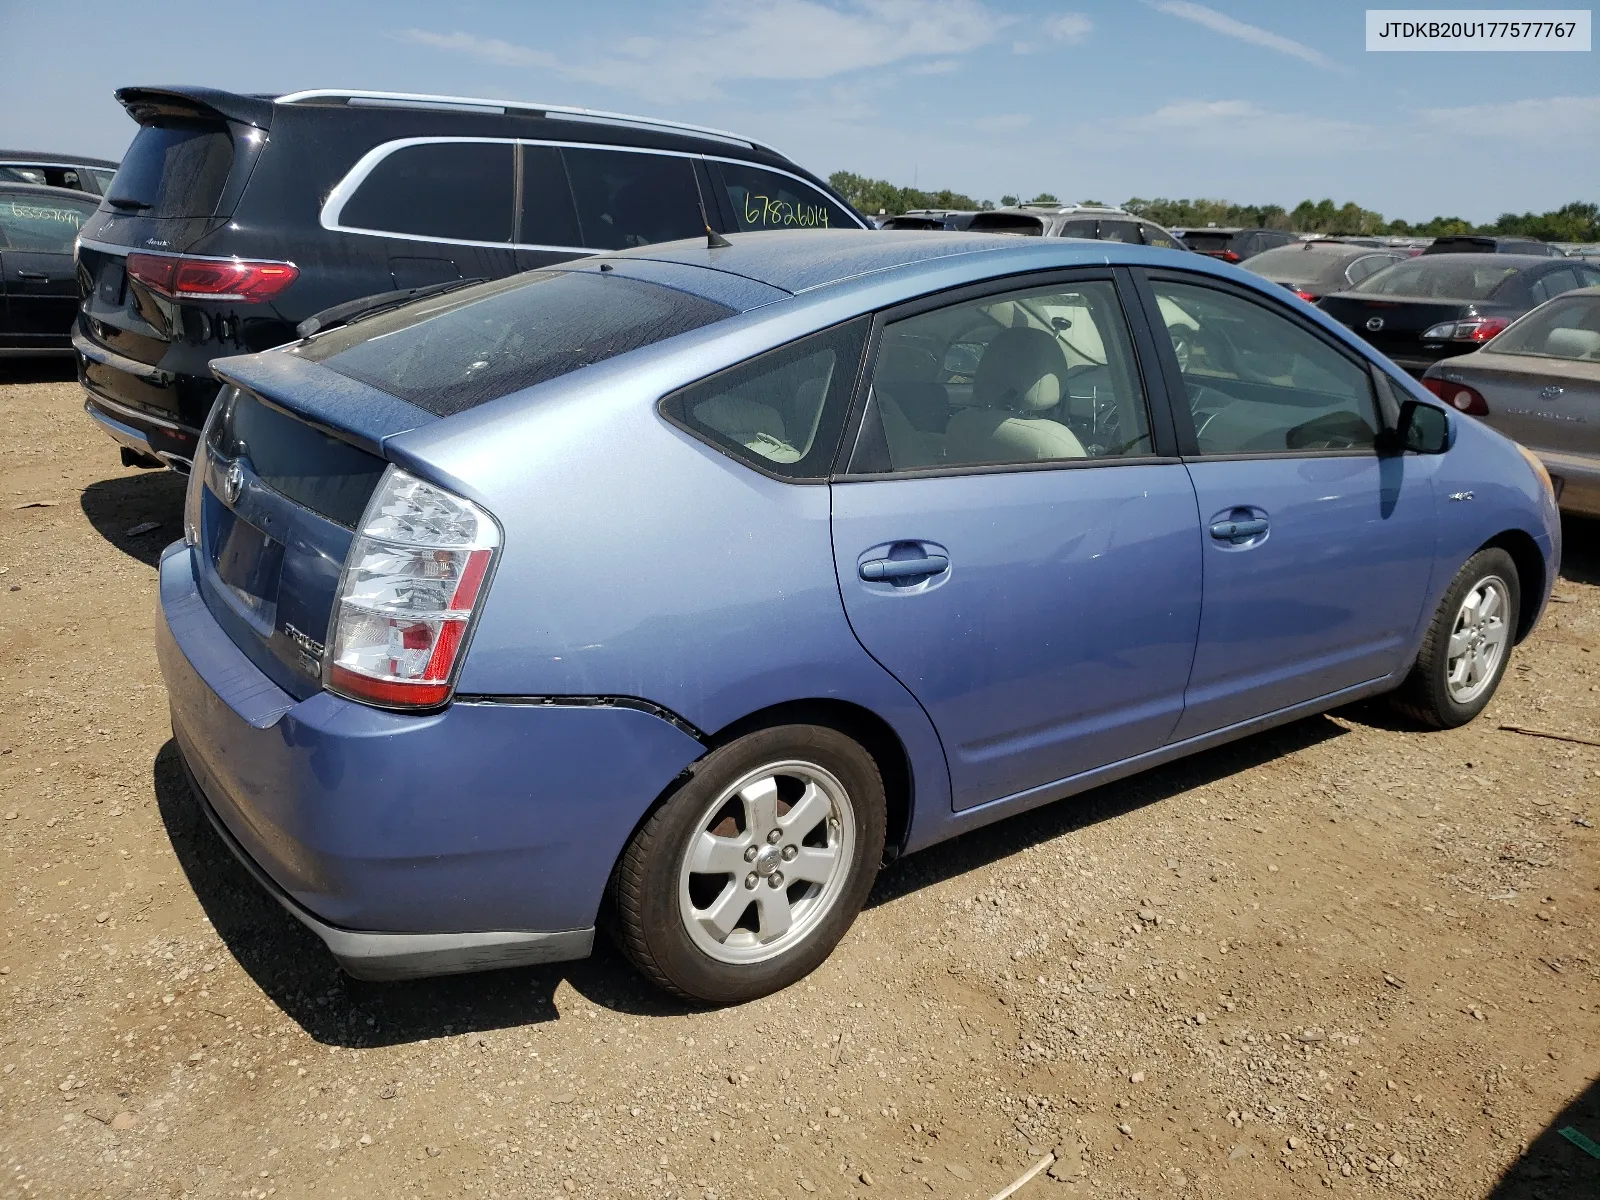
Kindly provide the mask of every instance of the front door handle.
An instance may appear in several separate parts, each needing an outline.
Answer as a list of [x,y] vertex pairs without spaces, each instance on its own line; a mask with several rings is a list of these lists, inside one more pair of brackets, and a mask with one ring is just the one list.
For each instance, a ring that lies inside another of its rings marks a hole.
[[876,559],[862,562],[859,567],[860,579],[867,581],[877,581],[898,580],[938,574],[946,570],[950,564],[948,558],[941,555],[928,555],[923,557],[900,559]]
[[1268,521],[1263,518],[1248,518],[1218,522],[1211,525],[1210,532],[1213,537],[1220,540],[1244,539],[1258,536],[1268,531]]

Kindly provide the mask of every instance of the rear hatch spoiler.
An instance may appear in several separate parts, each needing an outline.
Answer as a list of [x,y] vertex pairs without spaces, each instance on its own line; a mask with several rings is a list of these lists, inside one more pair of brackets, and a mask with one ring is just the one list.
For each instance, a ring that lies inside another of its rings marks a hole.
[[113,95],[134,120],[142,125],[163,119],[195,119],[231,121],[266,130],[271,128],[274,103],[267,97],[240,94],[202,87],[135,86],[118,89]]

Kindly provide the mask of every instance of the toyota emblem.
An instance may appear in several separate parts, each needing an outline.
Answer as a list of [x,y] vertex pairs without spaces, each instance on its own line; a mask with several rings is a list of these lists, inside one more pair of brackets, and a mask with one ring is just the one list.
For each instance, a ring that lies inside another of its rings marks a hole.
[[1384,325],[1384,319],[1379,316],[1375,316],[1368,319],[1365,324],[1365,328],[1369,331],[1376,332],[1382,329]]
[[242,491],[244,480],[242,469],[238,462],[230,464],[222,480],[223,499],[230,507],[237,501]]

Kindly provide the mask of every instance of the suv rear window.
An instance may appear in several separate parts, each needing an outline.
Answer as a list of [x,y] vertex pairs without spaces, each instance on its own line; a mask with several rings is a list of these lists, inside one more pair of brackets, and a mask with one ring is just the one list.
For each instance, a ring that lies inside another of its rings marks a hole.
[[974,232],[991,232],[1020,234],[1030,236],[1043,236],[1044,222],[1037,217],[1014,213],[979,213],[968,228]]
[[145,216],[166,218],[214,216],[234,163],[235,149],[232,135],[225,125],[187,122],[143,125],[130,144],[106,198],[117,208],[138,211]]
[[298,348],[295,353],[443,417],[467,410],[510,393],[729,317],[735,310],[706,299],[639,280],[590,272],[534,271],[417,302],[329,332]]
[[514,212],[514,148],[510,143],[440,142],[401,146],[379,161],[339,212],[340,226],[463,241],[509,243],[512,239]]
[[1184,244],[1191,250],[1202,253],[1213,253],[1231,249],[1234,238],[1234,234],[1200,231],[1190,231],[1183,235]]

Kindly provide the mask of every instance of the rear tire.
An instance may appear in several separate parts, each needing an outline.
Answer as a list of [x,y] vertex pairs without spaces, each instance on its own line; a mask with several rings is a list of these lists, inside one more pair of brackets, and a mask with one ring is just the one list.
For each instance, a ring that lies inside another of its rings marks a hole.
[[866,900],[882,857],[886,823],[884,790],[876,762],[864,748],[840,731],[822,726],[792,725],[756,731],[714,750],[692,768],[692,776],[642,824],[622,854],[614,878],[613,907],[616,940],[641,973],[663,989],[685,998],[716,1004],[744,1002],[781,989],[807,975],[828,957]]
[[1520,612],[1520,581],[1513,559],[1502,549],[1488,548],[1474,555],[1459,571],[1430,622],[1413,670],[1391,701],[1398,710],[1429,728],[1442,729],[1462,726],[1478,715],[1494,696],[1509,660]]

